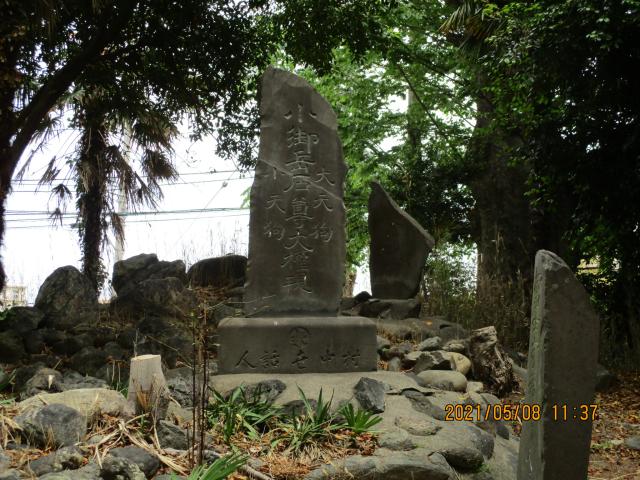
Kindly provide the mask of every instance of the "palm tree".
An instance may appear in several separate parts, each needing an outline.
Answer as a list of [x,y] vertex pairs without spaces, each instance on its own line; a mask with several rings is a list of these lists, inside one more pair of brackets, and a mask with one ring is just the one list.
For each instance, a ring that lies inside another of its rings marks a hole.
[[[80,138],[71,164],[72,174],[75,179],[75,192],[78,217],[77,225],[82,253],[82,271],[89,278],[98,293],[105,279],[103,251],[107,243],[107,232],[110,227],[118,241],[124,241],[123,221],[116,211],[113,192],[119,190],[125,197],[127,210],[143,205],[153,208],[162,196],[159,181],[176,179],[177,175],[173,162],[171,141],[177,136],[177,129],[170,119],[154,109],[151,103],[123,108],[114,105],[109,95],[97,85],[80,91],[73,97],[72,104],[74,112],[73,125],[80,130]],[[60,170],[52,160],[40,183],[52,183]],[[71,195],[70,190],[63,184],[59,184],[53,190],[62,205]],[[125,150],[129,145],[141,153],[130,163],[126,158],[128,154]],[[128,142],[114,142],[125,133],[130,137]],[[59,217],[61,212],[60,204],[52,216]]]

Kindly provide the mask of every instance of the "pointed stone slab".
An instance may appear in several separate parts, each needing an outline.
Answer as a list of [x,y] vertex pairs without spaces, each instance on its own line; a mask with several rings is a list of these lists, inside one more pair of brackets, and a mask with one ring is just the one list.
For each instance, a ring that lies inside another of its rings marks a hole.
[[246,315],[307,314],[336,316],[343,286],[346,250],[343,194],[346,169],[337,130],[336,116],[328,103],[302,78],[279,69],[268,68],[262,80],[260,150],[251,193],[249,250],[244,302]]
[[[594,403],[598,351],[599,321],[585,290],[562,259],[549,251],[541,250],[536,254],[532,305],[527,384],[525,403],[531,405],[542,405],[542,418],[538,421],[524,422],[520,444],[517,480],[583,480],[587,478],[592,423],[590,417],[585,420],[579,418],[584,411],[590,416],[593,410],[583,407]],[[567,419],[562,418],[564,413],[566,405]]]
[[427,256],[435,244],[433,237],[420,226],[418,222],[400,208],[379,183],[374,181],[371,185],[371,191],[368,208],[369,212],[368,223],[371,242],[370,247],[370,277],[373,297],[384,299],[405,299],[414,297],[418,292],[423,269]]

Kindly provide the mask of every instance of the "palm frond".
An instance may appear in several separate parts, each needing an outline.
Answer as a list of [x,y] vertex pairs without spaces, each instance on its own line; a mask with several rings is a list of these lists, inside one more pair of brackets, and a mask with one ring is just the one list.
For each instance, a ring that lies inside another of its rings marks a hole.
[[38,183],[39,187],[46,184],[51,184],[59,174],[60,170],[56,164],[56,158],[54,155],[47,165],[47,166]]

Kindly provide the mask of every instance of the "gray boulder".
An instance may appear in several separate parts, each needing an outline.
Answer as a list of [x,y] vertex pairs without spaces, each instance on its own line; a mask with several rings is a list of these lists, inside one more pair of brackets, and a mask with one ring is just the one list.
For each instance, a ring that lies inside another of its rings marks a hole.
[[140,283],[146,280],[155,279],[175,278],[182,284],[186,283],[186,277],[185,266],[183,262],[179,260],[173,261],[159,261],[155,254],[140,254],[115,263],[112,278],[112,285],[117,294],[120,295],[127,290],[135,290]]
[[596,391],[601,392],[605,391],[612,387],[618,380],[616,376],[603,366],[598,363],[596,370]]
[[240,255],[230,255],[205,259],[197,262],[190,267],[187,273],[187,277],[188,283],[192,286],[200,287],[231,288],[244,285],[247,265],[247,257]]
[[151,477],[146,477],[138,465],[126,458],[112,456],[108,456],[104,459],[100,473],[100,477],[104,480],[144,480]]
[[24,337],[23,341],[26,352],[31,355],[35,355],[40,354],[44,350],[46,345],[44,341],[44,337],[41,330],[34,330]]
[[474,471],[480,468],[484,461],[482,453],[476,449],[459,446],[457,447],[448,447],[440,451],[439,453],[444,456],[448,463],[457,470],[466,471]]
[[403,343],[391,346],[391,348],[383,349],[381,353],[381,358],[384,360],[389,360],[395,357],[403,358],[412,351],[412,345],[407,342],[403,342]]
[[39,480],[103,480],[100,474],[100,469],[96,463],[89,463],[83,467],[73,470],[69,470],[67,469],[57,472],[48,473],[40,477]]
[[51,393],[60,392],[64,390],[62,382],[62,374],[54,369],[44,367],[37,370],[35,374],[26,382],[20,392],[19,399],[23,400],[40,393]]
[[455,371],[435,370],[428,370],[420,372],[417,376],[419,382],[422,386],[452,391],[465,392],[467,385],[467,380],[465,376],[459,372]]
[[305,480],[334,480],[349,478],[368,480],[375,480],[379,479],[392,480],[418,479],[423,480],[451,480],[451,469],[444,462],[434,461],[433,456],[422,450],[403,452],[405,451],[394,451],[382,448],[378,450],[373,456],[352,456],[337,460],[328,465],[321,466],[304,477]]
[[21,480],[21,476],[19,471],[14,469],[7,469],[9,470],[0,471],[0,480]]
[[286,384],[278,379],[269,379],[247,385],[244,389],[245,398],[252,400],[258,398],[263,402],[267,402],[271,403],[275,401],[280,394],[286,390]]
[[428,233],[410,216],[396,204],[378,182],[372,182],[368,208],[369,212],[368,223],[371,240],[370,247],[370,268],[372,295],[377,298],[386,299],[406,299],[414,297],[418,292],[423,268],[428,254],[435,244],[433,237]]
[[436,336],[436,337],[427,338],[418,344],[417,350],[422,351],[432,351],[439,350],[442,345],[442,339]]
[[147,317],[187,317],[189,313],[196,305],[196,299],[192,291],[185,288],[183,280],[175,277],[168,277],[164,278],[153,278],[142,280],[134,286],[127,286],[112,303],[111,307],[115,313],[123,317],[139,318],[142,313]]
[[386,430],[379,435],[378,442],[378,447],[384,448],[395,451],[406,451],[414,449],[416,445],[410,437],[408,432],[404,429],[398,428],[399,429]]
[[79,323],[89,322],[96,319],[98,305],[96,293],[93,289],[90,280],[73,266],[65,266],[57,269],[46,279],[39,289],[35,302],[35,307],[45,315],[42,324],[60,330],[69,330]]
[[108,388],[108,385],[106,381],[98,378],[81,374],[72,370],[68,370],[63,374],[62,383],[62,387],[64,391],[82,389],[101,389]]
[[42,448],[52,445],[69,446],[83,439],[87,431],[86,419],[81,413],[74,409],[62,404],[50,404],[39,408],[33,409],[19,415],[15,419],[16,423],[21,427],[24,435],[31,444]]
[[430,352],[422,352],[417,358],[413,369],[416,374],[426,370],[451,370],[455,367],[452,364],[451,359],[447,352],[437,351]]
[[373,298],[357,306],[354,310],[354,314],[370,318],[378,318],[388,320],[401,320],[409,318],[415,318],[419,317],[421,309],[421,303],[415,299],[386,299],[382,300]]
[[39,477],[49,473],[58,472],[65,470],[74,470],[80,468],[84,462],[84,457],[80,449],[75,446],[70,447],[64,447],[56,451],[42,457],[36,459],[30,462],[29,467],[33,474]]
[[84,348],[72,356],[69,363],[71,367],[78,372],[85,375],[93,375],[107,362],[107,356],[104,351],[92,346],[84,347]]
[[0,331],[11,331],[23,335],[38,328],[44,317],[43,313],[36,308],[30,307],[17,306],[9,309],[4,320],[0,321]]
[[10,331],[3,332],[0,332],[0,363],[18,363],[27,356],[27,354],[20,334]]
[[123,447],[115,448],[110,450],[110,455],[114,457],[125,459],[138,466],[142,472],[146,475],[147,478],[152,478],[160,467],[160,462],[157,456],[147,452],[141,448],[134,446]]
[[157,430],[158,440],[162,448],[171,448],[179,450],[186,450],[189,444],[186,430],[166,420],[160,420],[157,425]]
[[354,387],[354,391],[355,397],[363,409],[376,413],[382,413],[385,409],[385,393],[387,389],[386,385],[380,381],[365,377],[362,377]]

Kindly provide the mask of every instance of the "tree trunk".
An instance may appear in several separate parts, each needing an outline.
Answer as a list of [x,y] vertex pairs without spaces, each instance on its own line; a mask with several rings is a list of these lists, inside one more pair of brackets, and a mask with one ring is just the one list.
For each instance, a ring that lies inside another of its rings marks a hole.
[[[12,155],[11,149],[9,145],[9,138],[3,138],[0,148],[0,250],[4,244],[5,224],[6,202],[11,189],[11,180],[18,161]],[[6,276],[1,256],[0,258],[0,292],[4,289],[6,282]]]
[[95,290],[99,293],[104,277],[103,265],[101,260],[102,246],[104,241],[105,229],[103,215],[107,192],[106,192],[109,171],[105,157],[106,141],[106,132],[102,123],[103,118],[100,114],[84,110],[84,129],[78,169],[78,190],[80,194],[78,200],[80,223],[79,235],[82,247],[82,271],[90,280]]
[[[6,178],[5,172],[0,172],[0,249],[4,244],[5,222],[5,213],[6,201],[10,185],[10,181],[11,177]],[[0,257],[0,292],[5,288],[6,278],[2,260]],[[3,162],[6,157],[2,156]]]
[[475,201],[474,219],[478,254],[478,292],[482,293],[489,282],[524,283],[523,287],[530,289],[535,251],[531,209],[526,195],[529,169],[526,165],[510,164],[511,149],[518,146],[519,140],[516,135],[495,131],[488,136],[484,131],[491,123],[494,114],[492,105],[485,99],[479,99],[476,129],[470,151],[474,164],[480,166],[470,184]]

